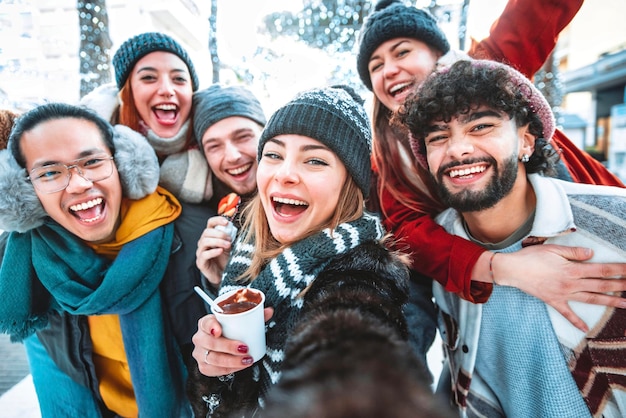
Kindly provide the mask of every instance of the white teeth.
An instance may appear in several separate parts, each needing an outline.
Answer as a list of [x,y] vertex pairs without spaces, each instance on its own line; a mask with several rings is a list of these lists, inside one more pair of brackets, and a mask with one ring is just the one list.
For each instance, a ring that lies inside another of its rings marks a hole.
[[98,216],[92,219],[82,219],[82,222],[90,223],[95,222],[95,221],[100,219],[101,217],[102,216]]
[[238,169],[228,170],[227,172],[232,175],[238,175],[246,171],[250,168],[252,164],[247,164],[247,165],[237,168]]
[[170,104],[163,104],[155,106],[156,109],[165,110],[176,110],[176,105]]
[[469,176],[467,175],[473,174],[480,173],[485,171],[487,167],[485,166],[475,166],[473,167],[464,169],[456,170],[451,170],[449,174],[450,177],[453,178],[464,176]]
[[298,200],[292,199],[281,198],[277,197],[272,197],[273,201],[279,203],[283,204],[296,205],[306,206],[308,205],[306,202]]
[[76,212],[81,210],[85,210],[93,207],[102,203],[103,199],[101,198],[97,198],[90,201],[82,203],[83,204],[78,204],[70,206],[70,210]]
[[397,91],[402,89],[412,84],[412,82],[405,82],[407,83],[403,83],[396,85],[389,90],[389,92],[393,94],[394,93]]

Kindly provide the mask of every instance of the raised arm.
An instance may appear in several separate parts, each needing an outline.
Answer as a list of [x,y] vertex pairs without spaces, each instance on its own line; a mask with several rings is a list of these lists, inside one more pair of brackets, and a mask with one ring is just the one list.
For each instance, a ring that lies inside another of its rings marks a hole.
[[531,79],[544,63],[556,45],[560,33],[572,20],[583,4],[583,0],[509,0],[501,15],[491,26],[489,36],[477,43],[473,43],[468,53],[474,58],[489,59],[509,64]]

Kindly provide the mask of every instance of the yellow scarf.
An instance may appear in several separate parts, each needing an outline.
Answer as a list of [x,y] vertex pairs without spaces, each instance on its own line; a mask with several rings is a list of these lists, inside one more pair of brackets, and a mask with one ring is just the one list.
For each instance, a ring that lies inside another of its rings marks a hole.
[[94,244],[90,246],[99,254],[114,258],[120,250],[123,245],[157,228],[173,221],[180,215],[182,208],[177,199],[169,192],[159,186],[155,192],[139,200],[123,199],[121,207],[121,223],[116,233],[115,240],[104,244]]
[[[108,408],[117,414],[124,417],[136,417],[138,413],[127,360],[122,339],[119,317],[115,315],[88,316],[88,320],[93,347],[93,359],[99,382],[101,395]],[[94,244],[90,245],[96,252],[112,259],[117,255],[123,245],[150,231],[174,221],[180,214],[182,209],[180,204],[173,195],[159,186],[155,192],[139,200],[123,199],[121,209],[121,222],[116,234],[114,241],[103,244]]]

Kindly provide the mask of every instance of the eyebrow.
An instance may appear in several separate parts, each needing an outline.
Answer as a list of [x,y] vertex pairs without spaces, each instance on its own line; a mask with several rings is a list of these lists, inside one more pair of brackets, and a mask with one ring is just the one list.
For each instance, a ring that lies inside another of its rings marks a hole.
[[[136,73],[140,73],[144,71],[153,71],[157,72],[159,70],[155,67],[149,66],[144,66],[146,67],[141,67],[136,70]],[[179,72],[184,73],[187,71],[183,68],[174,68],[169,71],[171,72]]]
[[[401,45],[404,43],[410,42],[406,39],[401,39],[403,40],[400,40],[396,43],[392,45],[389,49],[390,51],[394,51],[396,49]],[[372,55],[370,58],[371,59],[367,62],[370,62],[380,57],[377,55]]]
[[[108,151],[98,148],[92,148],[79,152],[78,157],[68,162],[71,163],[86,157],[102,153],[109,153]],[[36,168],[41,167],[57,164],[62,164],[69,165],[65,162],[62,162],[54,160],[47,160],[49,161],[38,162],[34,164],[32,168]]]
[[[456,116],[460,123],[466,124],[484,117],[495,117],[501,119],[503,118],[502,114],[496,111],[491,109],[479,111],[470,114],[466,117],[462,117]],[[445,130],[449,128],[449,125],[446,123],[440,124],[434,123],[426,128],[426,132],[429,133]]]
[[[333,152],[330,148],[322,144],[307,144],[300,147],[301,152],[302,151],[321,150],[326,150],[332,152]],[[268,140],[268,142],[272,142],[284,148],[286,146],[285,145],[284,141],[274,138]]]
[[[239,128],[227,134],[228,138],[229,137],[237,136],[243,133],[254,133],[254,129],[247,127],[243,128]],[[202,141],[203,146],[204,145],[221,139],[220,137],[210,137]]]
[[448,128],[448,124],[433,124],[428,126],[427,126],[425,130],[427,134],[428,134],[439,131],[447,130]]
[[488,110],[484,110],[471,113],[466,119],[462,120],[460,120],[462,124],[463,123],[467,123],[485,117],[493,117],[502,118],[502,114],[501,113],[491,109],[486,109]]

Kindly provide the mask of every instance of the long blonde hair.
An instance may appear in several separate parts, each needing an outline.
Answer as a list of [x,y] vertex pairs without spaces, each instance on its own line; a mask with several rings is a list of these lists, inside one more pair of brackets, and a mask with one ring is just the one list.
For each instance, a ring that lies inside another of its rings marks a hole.
[[[243,234],[242,243],[254,242],[255,249],[250,267],[237,280],[254,280],[259,274],[268,261],[274,258],[293,243],[281,244],[272,236],[265,211],[257,194],[242,211],[242,216],[245,220],[242,227]],[[300,239],[301,240],[313,235],[327,228],[334,230],[339,224],[356,220],[363,215],[364,207],[364,200],[363,193],[351,176],[348,176],[341,189],[338,202],[332,217],[326,222],[306,232]]]

